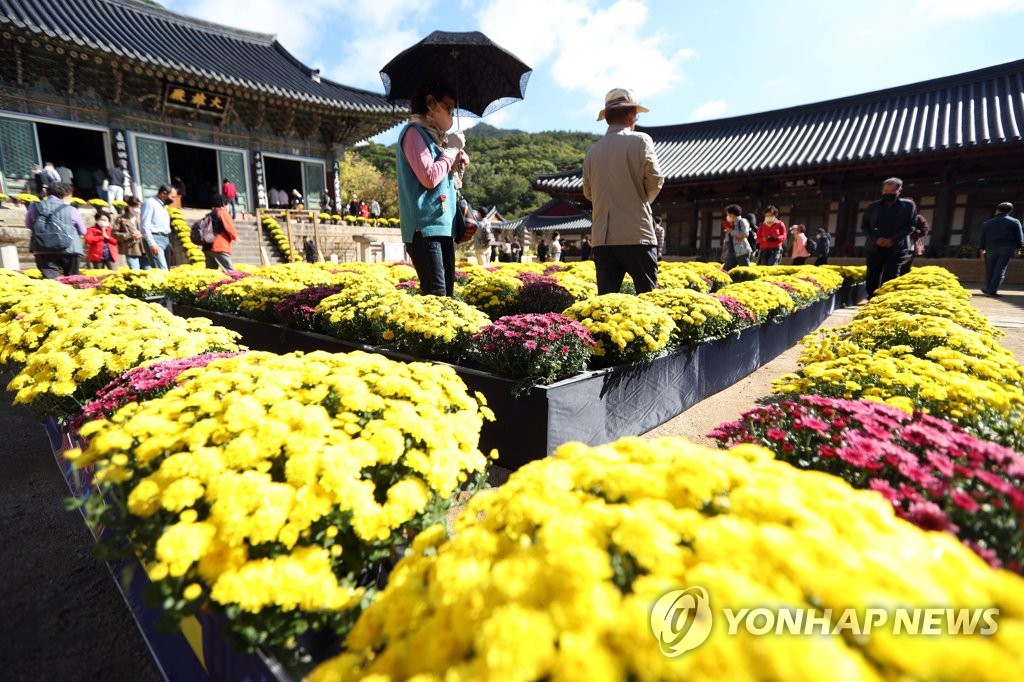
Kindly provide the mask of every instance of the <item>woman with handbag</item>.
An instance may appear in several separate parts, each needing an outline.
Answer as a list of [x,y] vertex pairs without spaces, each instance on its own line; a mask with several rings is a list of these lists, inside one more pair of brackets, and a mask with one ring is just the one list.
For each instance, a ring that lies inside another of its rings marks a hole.
[[465,139],[461,133],[446,133],[453,123],[453,112],[456,106],[454,90],[439,84],[424,89],[411,98],[411,117],[400,134],[397,155],[398,189],[402,237],[420,281],[420,293],[450,297],[454,294],[455,246],[453,235],[453,222],[456,216],[457,189],[461,182],[459,175],[469,161],[464,149]]
[[144,248],[139,218],[141,203],[137,196],[129,196],[126,201],[127,205],[122,215],[116,219],[113,229],[113,236],[117,239],[119,252],[125,256],[128,267],[133,270],[149,268],[149,264]]

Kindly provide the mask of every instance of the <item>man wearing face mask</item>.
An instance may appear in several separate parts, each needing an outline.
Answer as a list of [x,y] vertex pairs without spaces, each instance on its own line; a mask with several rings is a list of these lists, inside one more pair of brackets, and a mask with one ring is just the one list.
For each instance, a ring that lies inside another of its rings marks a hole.
[[153,267],[168,270],[171,262],[170,228],[170,217],[165,206],[172,204],[177,196],[177,191],[173,186],[161,185],[158,190],[156,195],[148,198],[143,203],[141,211],[141,230],[144,242],[150,254]]
[[457,201],[456,190],[461,184],[461,172],[470,161],[464,149],[466,138],[459,132],[447,133],[453,124],[453,112],[456,105],[454,92],[445,84],[435,84],[416,94],[410,101],[411,115],[409,121],[400,134],[396,160],[401,227],[403,241],[418,275],[422,294],[451,297],[454,293],[455,247],[452,233]]
[[882,188],[882,197],[869,205],[865,211],[860,229],[868,235],[865,246],[866,252],[867,275],[866,290],[869,299],[882,284],[901,275],[901,264],[906,261],[911,248],[910,236],[914,230],[916,221],[916,205],[912,200],[899,198],[903,184],[900,178],[893,177],[884,181]]

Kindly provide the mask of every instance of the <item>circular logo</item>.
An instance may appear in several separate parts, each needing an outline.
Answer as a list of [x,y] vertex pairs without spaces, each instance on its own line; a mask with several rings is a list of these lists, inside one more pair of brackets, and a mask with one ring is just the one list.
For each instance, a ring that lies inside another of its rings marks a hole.
[[650,615],[651,628],[663,655],[670,658],[675,658],[686,652],[696,648],[706,641],[712,630],[712,615],[708,593],[703,587],[692,586],[684,590],[676,590],[666,593],[655,602]]

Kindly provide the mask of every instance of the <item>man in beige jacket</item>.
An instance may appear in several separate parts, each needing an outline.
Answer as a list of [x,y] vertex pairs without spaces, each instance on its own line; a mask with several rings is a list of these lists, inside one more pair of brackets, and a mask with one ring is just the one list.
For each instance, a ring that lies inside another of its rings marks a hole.
[[598,113],[598,120],[608,120],[608,129],[604,137],[593,144],[586,156],[583,169],[583,195],[593,203],[592,224],[593,253],[599,294],[618,293],[626,272],[631,276],[638,294],[657,289],[658,255],[657,251],[658,241],[654,226],[651,204],[659,193],[664,181],[650,136],[635,131],[638,113],[650,111],[639,104],[632,90],[618,88],[606,93],[605,108]]

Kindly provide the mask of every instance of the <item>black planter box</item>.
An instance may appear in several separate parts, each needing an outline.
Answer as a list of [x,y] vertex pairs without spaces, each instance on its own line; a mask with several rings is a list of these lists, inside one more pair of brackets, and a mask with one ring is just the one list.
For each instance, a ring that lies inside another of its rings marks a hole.
[[[722,340],[709,342],[668,353],[649,362],[592,371],[517,393],[518,382],[468,367],[451,365],[470,390],[483,393],[497,420],[483,424],[479,445],[485,453],[497,448],[499,465],[510,470],[547,455],[564,442],[579,441],[591,446],[606,443],[628,435],[641,435],[674,417],[705,398],[733,384],[793,346],[832,312],[835,302],[834,295],[775,323],[751,328]],[[320,350],[337,353],[358,350],[377,353],[401,362],[424,360],[373,347],[350,343],[325,335],[176,304],[174,313],[184,317],[202,316],[242,334],[242,343],[252,349],[279,353]]]
[[759,344],[759,327],[754,327],[722,339],[703,343],[698,346],[699,364],[699,393],[702,399],[712,395],[738,382],[761,366]]
[[858,304],[866,299],[866,283],[862,282],[854,284],[845,281],[837,292],[835,297],[836,303],[836,308],[851,307]]
[[[172,631],[163,629],[158,623],[162,610],[148,603],[144,596],[152,584],[139,560],[132,558],[106,562],[107,569],[133,617],[161,675],[165,680],[273,682],[292,682],[297,679],[264,652],[245,653],[237,651],[225,637],[223,618],[211,612],[201,612],[183,621],[180,628]],[[84,445],[72,436],[51,416],[42,421],[53,455],[73,497],[80,499],[99,493],[92,483],[92,467],[75,470],[64,457],[65,449]],[[86,525],[96,541],[111,532],[109,528]]]

